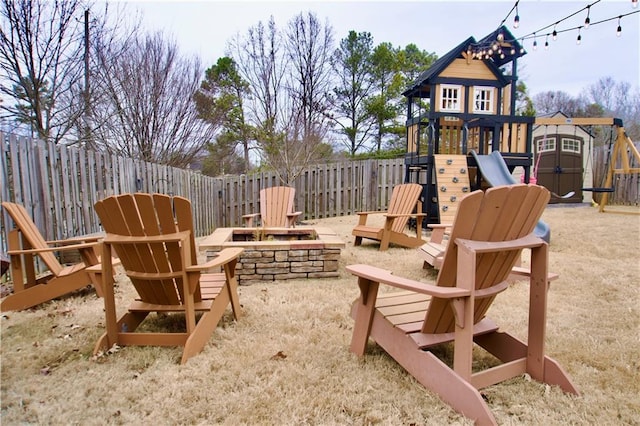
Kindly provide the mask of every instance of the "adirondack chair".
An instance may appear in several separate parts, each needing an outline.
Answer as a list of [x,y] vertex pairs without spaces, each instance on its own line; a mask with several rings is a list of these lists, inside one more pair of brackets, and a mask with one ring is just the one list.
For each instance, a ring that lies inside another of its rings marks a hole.
[[432,267],[438,270],[441,266],[449,237],[448,233],[451,228],[451,224],[431,224],[432,232],[429,240],[417,249],[419,255],[423,260],[425,269]]
[[302,213],[301,211],[294,211],[294,206],[295,188],[280,186],[275,187],[265,188],[260,191],[260,213],[247,214],[242,216],[246,227],[252,227],[258,225],[256,219],[260,218],[262,227],[295,227],[295,223],[297,219]]
[[[422,220],[426,215],[422,213],[422,205],[420,199],[422,188],[421,184],[401,184],[394,187],[387,212],[359,212],[359,223],[352,229],[352,234],[355,238],[354,245],[359,246],[364,238],[380,241],[379,251],[386,251],[391,243],[406,247],[415,248],[424,243],[422,239]],[[370,215],[381,214],[386,218],[383,227],[366,225]],[[416,217],[416,236],[408,235],[405,228],[410,217]]]
[[[88,270],[89,266],[98,264],[98,237],[74,238],[66,240],[46,241],[24,207],[19,204],[3,201],[2,206],[12,219],[15,227],[8,234],[8,253],[10,260],[10,269],[14,292],[2,300],[0,307],[2,312],[26,309],[75,291],[97,282],[96,275]],[[53,253],[65,251],[79,251],[82,262],[68,266],[61,264]],[[37,274],[35,262],[38,257],[49,271],[44,274]],[[100,287],[95,285],[97,293],[101,295]]]
[[[516,185],[492,188],[485,192],[475,191],[464,198],[455,218],[442,266],[435,285],[403,278],[376,267],[365,265],[350,265],[347,270],[357,276],[361,294],[351,307],[355,322],[350,350],[359,356],[364,355],[369,336],[422,384],[438,395],[455,409],[480,424],[496,424],[495,418],[478,390],[496,383],[527,373],[535,380],[560,387],[566,392],[578,394],[578,390],[559,364],[545,354],[546,309],[548,286],[548,244],[532,232],[550,197],[547,189],[538,186]],[[530,300],[529,313],[528,344],[500,329],[485,315],[498,294],[509,287],[505,280],[524,248],[531,249]],[[492,354],[503,364],[481,371],[472,371],[474,342]],[[453,342],[453,367],[438,358],[430,349],[445,342]],[[378,294],[379,284],[389,285],[401,290]]]
[[[106,333],[101,336],[95,346],[94,353],[99,353],[116,345],[184,346],[181,363],[202,351],[230,303],[235,320],[240,314],[235,267],[243,248],[230,248],[222,250],[217,257],[201,265],[197,264],[191,205],[188,199],[157,194],[136,193],[109,197],[96,203],[95,209],[107,234],[103,241],[103,257],[107,260],[114,249],[119,256],[126,274],[137,291],[139,298],[132,303],[125,314],[117,320],[110,260],[102,263],[102,270],[106,323]],[[176,312],[183,313],[187,329],[183,332],[137,332],[138,327],[151,312],[166,314]],[[204,312],[197,321],[196,312]],[[203,273],[212,269],[223,272]]]

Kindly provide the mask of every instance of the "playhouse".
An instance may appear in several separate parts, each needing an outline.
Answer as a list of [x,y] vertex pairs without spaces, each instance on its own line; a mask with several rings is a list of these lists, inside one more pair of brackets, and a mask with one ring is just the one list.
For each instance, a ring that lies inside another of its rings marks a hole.
[[[496,151],[500,152],[510,170],[522,167],[525,182],[529,180],[532,162],[532,140],[535,117],[516,115],[517,60],[527,53],[506,27],[502,26],[478,42],[471,36],[439,59],[427,70],[403,93],[407,100],[407,152],[405,157],[406,171],[405,181],[423,184],[424,211],[428,213],[430,223],[442,222],[445,216],[455,209],[450,208],[461,194],[480,184],[472,157],[467,155],[472,150],[483,155]],[[468,174],[460,167],[444,167],[453,166],[454,156],[467,156]],[[444,160],[442,167],[435,163],[439,155],[453,156]]]

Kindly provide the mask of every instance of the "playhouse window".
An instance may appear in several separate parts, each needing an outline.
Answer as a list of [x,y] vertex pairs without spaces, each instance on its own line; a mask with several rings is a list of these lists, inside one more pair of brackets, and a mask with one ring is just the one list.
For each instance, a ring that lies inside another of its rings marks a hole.
[[474,87],[474,112],[479,113],[493,113],[493,89],[489,87]]
[[579,140],[570,138],[562,138],[562,151],[567,152],[580,153],[581,151],[581,145]]
[[441,85],[441,111],[461,112],[460,103],[461,86],[453,85]]
[[537,141],[537,153],[547,152],[556,150],[556,139],[554,138],[548,138],[544,139],[541,139]]

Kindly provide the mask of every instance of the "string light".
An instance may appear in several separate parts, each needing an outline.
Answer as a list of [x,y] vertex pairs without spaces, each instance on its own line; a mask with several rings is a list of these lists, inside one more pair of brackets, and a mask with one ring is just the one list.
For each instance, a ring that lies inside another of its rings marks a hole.
[[[590,8],[603,0],[596,0],[577,11],[540,29],[519,38],[506,39],[502,27],[515,10],[514,28],[518,26],[520,21],[518,6],[520,1],[517,0],[498,28],[494,33],[489,36],[484,38],[481,42],[469,45],[467,51],[468,57],[475,59],[496,61],[502,64],[507,54],[515,56],[517,51],[520,56],[525,54],[524,44],[525,40],[533,38],[533,50],[536,51],[538,45],[537,38],[538,34],[545,36],[544,49],[549,50],[549,35],[555,41],[560,33],[578,30],[578,34],[576,40],[576,44],[580,45],[582,41],[581,29],[585,27],[585,31],[589,26],[600,24],[617,19],[618,19],[616,35],[621,38],[621,18],[638,13],[640,13],[640,10],[612,17],[595,22],[591,22],[590,15]],[[557,27],[560,23],[565,21],[584,11],[586,8],[587,14],[584,25],[559,30]],[[632,4],[635,8],[640,0],[632,0]],[[549,28],[553,27],[552,32],[544,32]],[[503,51],[502,47],[509,47],[509,49]]]
[[623,16],[619,16],[618,19],[618,26],[616,32],[616,36],[619,37],[621,36],[622,29],[621,26],[621,17]]
[[591,5],[588,5],[587,8],[587,16],[584,22],[584,28],[587,29],[589,28],[590,22],[590,9]]
[[[517,39],[520,43],[521,47],[520,52],[521,55],[525,53],[522,47],[525,40],[533,38],[533,50],[537,50],[537,36],[545,34],[545,48],[547,48],[547,41],[550,35],[555,41],[560,33],[578,30],[578,34],[576,40],[576,44],[581,44],[582,40],[581,29],[584,28],[586,30],[588,26],[598,25],[618,18],[618,23],[616,35],[621,38],[621,18],[640,13],[640,9],[628,13],[596,21],[591,21],[590,16],[590,8],[603,0],[595,0],[579,10],[567,16],[533,32],[521,37]],[[563,29],[558,29],[557,26],[561,23],[571,18],[587,9],[587,18],[584,25]],[[502,22],[504,23],[518,6],[517,0],[512,9]],[[639,0],[632,0],[632,6],[637,7]],[[504,40],[505,43],[515,42],[516,38],[512,40]],[[550,27],[553,31],[546,32]]]

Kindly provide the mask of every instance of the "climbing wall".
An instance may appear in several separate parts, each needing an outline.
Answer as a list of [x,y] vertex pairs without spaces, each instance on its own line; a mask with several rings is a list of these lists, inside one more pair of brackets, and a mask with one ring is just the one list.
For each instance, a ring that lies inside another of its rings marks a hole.
[[452,223],[454,219],[460,199],[470,191],[470,184],[467,166],[467,159],[465,155],[452,155],[441,154],[434,155],[435,167],[435,173],[438,201],[438,207],[440,218],[440,224]]

